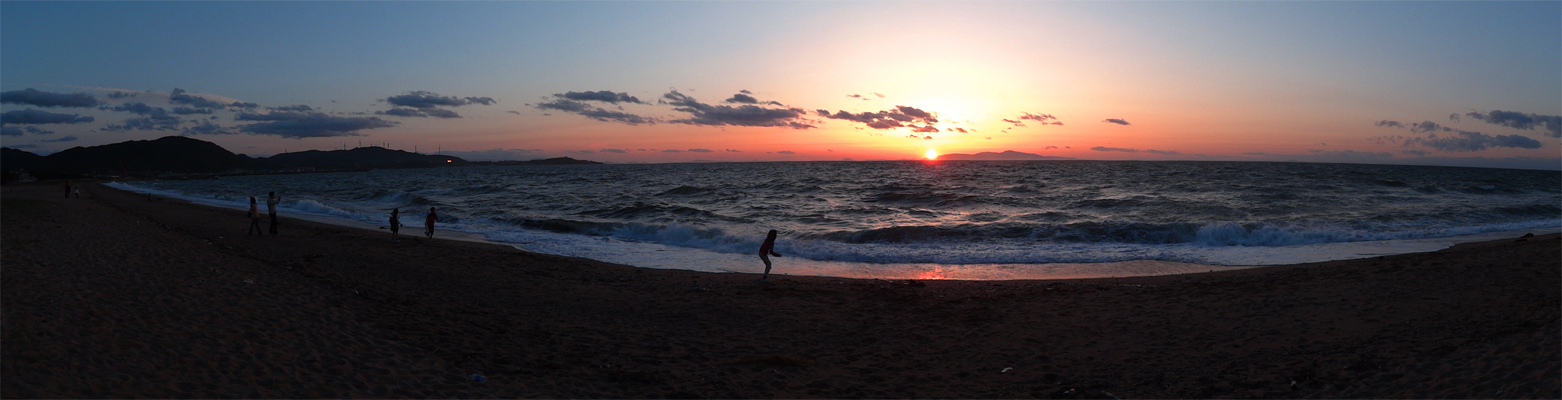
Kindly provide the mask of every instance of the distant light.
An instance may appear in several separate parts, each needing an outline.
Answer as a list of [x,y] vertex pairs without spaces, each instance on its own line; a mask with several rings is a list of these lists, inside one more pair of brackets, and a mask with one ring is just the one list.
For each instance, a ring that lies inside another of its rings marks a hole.
[[933,160],[937,159],[938,155],[939,155],[935,149],[930,148],[926,151],[925,155],[927,159],[932,160]]
[[450,163],[454,161],[450,159],[447,159],[447,163]]

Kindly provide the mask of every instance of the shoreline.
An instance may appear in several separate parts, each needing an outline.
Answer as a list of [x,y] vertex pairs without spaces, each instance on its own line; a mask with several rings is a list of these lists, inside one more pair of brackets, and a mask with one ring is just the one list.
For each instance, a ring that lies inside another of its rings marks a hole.
[[86,185],[80,199],[60,199],[54,185],[21,186],[0,191],[4,268],[0,270],[0,397],[156,397],[765,398],[1112,398],[1341,398],[1556,398],[1562,391],[1562,236],[1552,234],[1460,245],[1434,252],[1208,273],[1132,278],[997,281],[856,279],[781,275],[762,285],[755,275],[648,269],[518,250],[504,246],[414,236],[394,244],[385,233],[284,218],[280,236],[245,237],[242,212],[132,195],[97,185]]
[[[1010,280],[1118,278],[1175,275],[1200,272],[1226,271],[1310,263],[1364,259],[1382,256],[1431,252],[1458,245],[1521,236],[1527,233],[1543,234],[1562,233],[1560,228],[1501,231],[1443,237],[1329,243],[1251,248],[1236,246],[1228,250],[1244,254],[1233,259],[1243,261],[1219,264],[1147,259],[1101,262],[942,264],[938,263],[879,263],[788,258],[774,274],[862,279],[921,279]],[[602,238],[623,243],[612,255],[595,248],[574,256],[650,269],[674,269],[718,273],[758,273],[763,271],[749,254],[725,253],[646,242],[628,242],[616,239]],[[283,216],[326,224],[387,233],[383,225],[327,215],[284,211]],[[443,239],[489,244],[530,251],[524,244],[490,240],[480,233],[441,229],[437,234]],[[177,197],[158,195],[168,199],[198,206],[243,210],[223,204],[213,204]],[[134,193],[146,193],[124,188],[113,188]],[[1315,255],[1321,253],[1333,255],[1325,259]],[[409,225],[418,234],[422,227]]]

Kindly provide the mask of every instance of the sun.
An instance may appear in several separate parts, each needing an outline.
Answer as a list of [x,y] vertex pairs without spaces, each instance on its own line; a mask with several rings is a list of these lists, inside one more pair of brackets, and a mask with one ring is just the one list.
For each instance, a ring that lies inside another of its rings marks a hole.
[[925,155],[926,158],[930,160],[936,160],[939,154],[938,153],[935,149],[931,149],[926,150]]

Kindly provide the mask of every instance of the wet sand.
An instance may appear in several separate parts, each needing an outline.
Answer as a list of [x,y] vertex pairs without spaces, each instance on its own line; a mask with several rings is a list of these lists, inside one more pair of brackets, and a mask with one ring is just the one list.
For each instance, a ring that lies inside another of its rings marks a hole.
[[0,197],[0,398],[228,398],[421,397],[768,398],[918,397],[945,398],[1209,398],[1213,397],[1562,398],[1562,239],[1556,234],[1463,245],[1439,252],[1201,274],[1119,279],[1036,281],[896,281],[784,276],[762,285],[755,275],[645,269],[528,252],[489,244],[421,238],[421,226],[406,226],[402,242],[391,242],[387,233],[284,218],[279,236],[246,236],[244,213],[88,185],[79,199],[64,199],[56,185],[5,186]]

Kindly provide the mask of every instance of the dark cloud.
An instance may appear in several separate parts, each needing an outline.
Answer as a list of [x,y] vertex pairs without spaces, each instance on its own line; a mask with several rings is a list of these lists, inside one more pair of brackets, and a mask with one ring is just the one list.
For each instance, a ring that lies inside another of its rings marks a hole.
[[[151,106],[144,103],[137,102],[121,104],[111,107],[100,107],[100,109],[106,110],[135,113],[144,117],[128,119],[121,124],[112,124],[104,129],[112,131],[137,130],[176,130],[184,120],[163,108]],[[196,109],[185,107],[180,107],[175,110],[200,112]]]
[[[1379,121],[1378,126],[1402,128],[1408,127],[1411,132],[1427,136],[1421,137],[1388,136],[1375,139],[1380,143],[1385,140],[1400,142],[1405,146],[1419,145],[1445,152],[1471,152],[1484,150],[1490,148],[1503,147],[1533,149],[1543,147],[1539,141],[1525,136],[1517,135],[1488,135],[1483,133],[1450,128],[1430,121],[1413,124],[1403,124],[1392,121]],[[1489,114],[1477,118],[1491,118]]]
[[778,151],[775,153],[782,154],[796,154],[795,152],[787,150],[781,150],[783,151]]
[[506,111],[507,113],[511,113],[517,115],[522,115],[520,112],[511,110],[513,111]]
[[453,111],[449,110],[434,108],[423,109],[405,108],[399,107],[384,111],[377,111],[376,114],[403,117],[426,117],[451,118],[462,118],[459,114]]
[[1018,125],[1023,123],[1022,121],[1014,120],[1005,118],[1001,120],[1004,122]]
[[743,151],[731,149],[725,149],[724,152],[729,152],[740,153]]
[[192,114],[212,114],[214,110],[208,109],[197,108],[183,107],[176,107],[172,109],[172,113],[175,114],[187,115]]
[[414,91],[406,94],[387,97],[384,101],[393,105],[423,109],[428,109],[441,106],[452,107],[474,104],[489,105],[497,103],[497,100],[487,97],[469,97],[461,98],[450,96],[442,96],[428,91]]
[[1425,156],[1430,155],[1430,152],[1424,150],[1414,149],[1408,149],[1401,151],[1401,153],[1409,155],[1421,156]]
[[259,107],[259,105],[255,103],[249,102],[240,102],[236,101],[227,105],[232,108],[247,109],[253,109]]
[[302,112],[315,111],[311,106],[305,105],[299,104],[301,105],[284,106],[274,107],[267,107],[268,110],[275,111],[285,111]]
[[180,104],[198,108],[222,108],[228,105],[223,103],[207,99],[200,96],[186,94],[185,90],[178,88],[174,88],[170,93],[170,103],[175,104]]
[[592,150],[566,150],[565,153],[572,154],[580,154],[582,155],[593,154],[596,152]]
[[78,140],[78,138],[72,135],[61,137],[57,139],[40,140],[40,142],[52,143],[59,142],[70,142]]
[[601,149],[600,152],[605,153],[626,153],[629,151],[622,149]]
[[90,122],[95,121],[93,117],[74,114],[53,113],[34,109],[25,109],[21,110],[14,110],[0,114],[0,123],[9,124],[52,124],[65,123],[69,124]]
[[938,128],[929,125],[927,126],[912,126],[912,132],[917,133],[936,133],[940,131]]
[[1539,130],[1551,137],[1562,137],[1562,116],[1533,114],[1509,111],[1495,110],[1488,113],[1471,112],[1464,115],[1496,125],[1526,130]]
[[45,130],[32,126],[28,126],[23,129],[28,133],[39,135],[51,135],[57,132],[49,130]]
[[239,133],[232,130],[213,123],[209,121],[200,121],[194,126],[186,127],[182,130],[182,134],[187,136],[192,135],[231,135]]
[[16,149],[22,149],[37,148],[37,144],[22,144],[18,145],[7,146]]
[[868,127],[876,129],[889,129],[908,126],[915,126],[906,123],[919,122],[928,125],[939,123],[938,119],[930,113],[914,107],[904,106],[896,106],[896,109],[873,112],[852,113],[845,111],[838,111],[832,115],[828,110],[817,110],[816,115],[827,118],[851,121],[865,124]]
[[0,103],[23,104],[42,107],[94,107],[99,104],[98,100],[92,95],[85,93],[76,93],[66,94],[40,91],[30,88],[18,91],[0,92]]
[[115,91],[116,92],[110,92],[105,96],[111,99],[119,99],[136,97],[140,93]]
[[618,103],[648,104],[626,93],[617,93],[609,91],[593,91],[577,92],[572,91],[561,94],[553,95],[567,100],[584,101],[597,101],[617,104]]
[[728,99],[724,102],[733,103],[738,103],[755,104],[759,102],[755,97],[745,94],[739,93]]
[[721,105],[715,106],[702,103],[675,90],[663,95],[661,102],[673,105],[675,110],[691,114],[689,118],[667,121],[673,123],[696,125],[721,126],[725,125],[761,127],[783,127],[795,129],[815,128],[804,117],[807,112],[798,108],[767,108],[754,105],[730,106]]
[[242,121],[260,121],[262,122],[239,126],[239,130],[246,133],[279,136],[289,138],[328,137],[345,136],[358,136],[361,130],[396,126],[398,122],[385,120],[375,117],[338,117],[319,112],[275,112],[265,114],[241,113],[235,119]]
[[1025,111],[1022,116],[1017,118],[1021,120],[1029,120],[1036,121],[1043,125],[1065,125],[1054,116],[1049,114],[1032,114]]
[[1461,119],[1458,113],[1453,113],[1449,115],[1449,117],[1450,121],[1455,122],[1461,122]]
[[662,150],[662,152],[667,153],[682,153],[683,151],[684,150],[672,149],[668,149],[666,150]]
[[1123,125],[1130,125],[1130,123],[1125,120],[1121,119],[1111,118],[1110,119],[1106,119],[1101,122],[1103,122],[1116,124]]
[[1376,126],[1380,127],[1403,128],[1407,127],[1406,125],[1398,121],[1382,120],[1375,123]]
[[709,153],[713,152],[712,150],[700,148],[693,148],[687,150],[688,152],[701,153]]
[[24,133],[23,129],[11,126],[0,126],[0,136],[22,136]]
[[546,110],[557,110],[585,116],[592,119],[605,122],[619,122],[631,125],[648,124],[653,124],[658,121],[653,118],[618,111],[614,111],[592,106],[583,102],[565,99],[551,101],[537,104],[535,108]]

